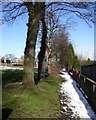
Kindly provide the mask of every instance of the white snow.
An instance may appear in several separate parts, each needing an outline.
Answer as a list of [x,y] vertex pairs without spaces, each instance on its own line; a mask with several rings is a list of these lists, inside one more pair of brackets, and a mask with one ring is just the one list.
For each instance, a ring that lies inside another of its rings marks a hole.
[[[64,99],[61,99],[61,104],[66,103],[64,104],[68,104],[66,105],[71,109],[73,113],[72,117],[75,117],[76,119],[76,115],[77,116],[82,119],[83,118],[88,118],[96,120],[96,115],[90,106],[85,98],[81,92],[78,88],[75,81],[73,80],[67,72],[63,72],[62,75],[59,75],[63,78],[65,78],[65,82],[62,82],[60,92],[63,97],[65,95],[67,97],[67,101],[64,101]],[[63,111],[68,111],[66,110],[66,106],[61,107],[65,110]]]
[[4,66],[0,66],[0,70],[4,71],[5,70],[23,70],[23,68],[15,67]]

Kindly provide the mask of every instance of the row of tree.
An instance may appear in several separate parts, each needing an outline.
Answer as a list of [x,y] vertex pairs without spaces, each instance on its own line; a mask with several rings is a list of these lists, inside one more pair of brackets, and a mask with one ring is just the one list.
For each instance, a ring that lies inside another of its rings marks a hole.
[[[89,24],[90,20],[92,23],[94,20],[94,3],[80,2],[48,2],[42,1],[44,2],[38,2],[37,0],[33,2],[31,1],[23,0],[20,2],[0,2],[0,3],[2,6],[2,23],[7,22],[12,22],[17,19],[17,17],[21,16],[22,15],[27,14],[28,18],[27,28],[28,26],[27,32],[27,36],[25,49],[24,54],[24,77],[23,84],[27,87],[32,87],[34,84],[34,68],[35,52],[36,44],[38,36],[40,30],[40,26],[42,26],[41,29],[41,44],[40,51],[38,57],[38,74],[37,81],[41,80],[40,79],[40,76],[42,68],[42,64],[44,59],[45,52],[47,47],[47,37],[48,39],[48,50],[49,56],[51,56],[52,48],[52,41],[51,39],[54,32],[54,31],[58,30],[57,26],[59,25],[58,22],[60,17],[68,15],[70,16],[69,18],[74,15],[82,19],[87,23]],[[64,59],[65,62],[67,60],[63,58],[62,57],[59,52],[55,57],[56,57],[57,61],[59,61],[62,67],[63,64],[61,59]],[[50,57],[48,57],[49,59],[49,65],[50,63]],[[66,21],[71,20],[69,19]],[[74,54],[72,53],[71,53],[69,54]],[[35,83],[37,84],[39,82]],[[58,49],[60,49],[59,47]],[[62,39],[61,40],[62,42]]]
[[[59,29],[52,34],[51,43],[52,47],[51,45],[51,53],[49,57],[50,61],[49,65],[48,63],[49,72],[50,74],[53,73],[54,69],[56,70],[57,67],[58,69],[59,70],[64,68],[68,69],[67,70],[72,68],[73,66],[76,70],[80,70],[82,64],[83,65],[88,64],[92,64],[94,61],[89,58],[87,59],[81,58],[79,54],[78,56],[75,52],[74,48],[72,44],[69,40],[69,35],[66,29],[63,28],[59,26]],[[53,64],[55,64],[55,67],[53,70],[52,67],[54,66]]]
[[57,64],[56,68],[57,66],[59,69],[63,69],[64,68],[69,69],[73,67],[77,69],[80,69],[80,62],[74,51],[73,45],[70,43],[68,35],[68,31],[67,33],[66,30],[63,29],[62,31],[62,29],[54,33],[52,43],[52,50],[51,63],[53,63],[49,66],[52,66],[52,64]]

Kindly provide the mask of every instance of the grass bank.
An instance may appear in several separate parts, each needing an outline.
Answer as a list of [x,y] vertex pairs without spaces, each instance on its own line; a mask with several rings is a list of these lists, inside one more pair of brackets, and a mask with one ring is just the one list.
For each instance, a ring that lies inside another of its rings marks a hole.
[[[60,78],[56,76],[48,76],[46,79],[46,80],[41,79],[40,83],[37,85],[32,89],[28,89],[22,88],[24,89],[19,89],[15,87],[11,87],[5,88],[3,87],[2,97],[3,115],[4,117],[9,118],[60,118],[60,109],[59,94],[58,89],[59,91]],[[22,75],[22,71],[17,71],[19,72],[13,73],[12,71],[2,72],[2,81],[3,85],[5,85],[9,83],[21,81]]]

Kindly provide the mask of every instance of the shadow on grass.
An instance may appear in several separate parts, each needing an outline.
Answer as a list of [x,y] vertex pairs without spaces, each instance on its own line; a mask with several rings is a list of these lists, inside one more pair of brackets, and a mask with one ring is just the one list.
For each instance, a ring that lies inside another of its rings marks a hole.
[[[8,84],[18,82],[22,82],[23,78],[23,71],[21,70],[4,70],[6,71],[2,71],[2,84],[3,86]],[[37,76],[38,78],[38,74],[36,70],[35,69],[34,76],[34,81],[37,82],[38,81]],[[44,77],[46,78],[42,77],[44,78],[42,79],[45,79],[46,82],[48,80],[46,79],[48,76]],[[51,81],[48,83],[53,83]]]
[[47,81],[47,76],[48,78],[49,74],[44,76],[44,74],[42,74],[40,80],[38,80],[38,72],[34,72],[34,81],[36,85],[40,82],[39,81],[43,80],[46,81]]
[[7,120],[9,116],[13,110],[9,108],[3,108],[2,111],[2,120]]
[[19,70],[5,70],[7,71],[2,71],[2,85],[5,85],[11,83],[17,82],[21,82],[23,77],[23,71]]

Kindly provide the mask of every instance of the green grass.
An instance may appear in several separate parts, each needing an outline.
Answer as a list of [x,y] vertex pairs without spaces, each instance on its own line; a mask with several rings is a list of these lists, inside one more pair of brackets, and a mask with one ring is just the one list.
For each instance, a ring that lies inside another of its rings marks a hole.
[[[45,81],[42,78],[38,85],[34,86],[33,89],[17,89],[16,87],[12,88],[3,88],[2,100],[3,108],[3,109],[11,111],[11,112],[8,113],[8,117],[11,118],[60,118],[60,109],[59,94],[58,89],[59,91],[60,78],[55,76],[48,76]],[[16,79],[15,80],[17,81],[21,79],[22,77],[22,72],[20,72],[16,73],[16,76],[10,71],[9,72],[7,71],[8,73],[5,74],[5,73],[2,74],[2,78],[4,79],[4,83],[8,84],[8,82],[14,82],[14,80],[11,79],[15,77],[16,77]],[[8,75],[11,80],[7,79],[8,77]],[[1,81],[3,82],[3,80]]]
[[23,71],[17,70],[5,70],[7,71],[2,71],[2,85],[4,85],[15,82],[19,82],[22,81],[23,75]]

